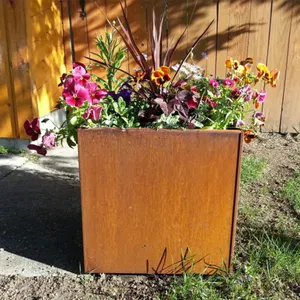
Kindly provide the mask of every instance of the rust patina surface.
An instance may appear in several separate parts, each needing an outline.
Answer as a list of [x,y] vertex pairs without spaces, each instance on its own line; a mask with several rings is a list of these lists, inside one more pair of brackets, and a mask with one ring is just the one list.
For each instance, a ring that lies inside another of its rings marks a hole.
[[[191,272],[198,273],[203,272],[209,264],[219,266],[230,266],[234,243],[236,220],[242,135],[241,131],[162,130],[158,131],[147,129],[132,129],[126,130],[102,128],[101,129],[79,130],[79,154],[82,206],[84,257],[85,272],[101,273],[179,273],[187,269]],[[210,268],[204,272],[211,272]]]

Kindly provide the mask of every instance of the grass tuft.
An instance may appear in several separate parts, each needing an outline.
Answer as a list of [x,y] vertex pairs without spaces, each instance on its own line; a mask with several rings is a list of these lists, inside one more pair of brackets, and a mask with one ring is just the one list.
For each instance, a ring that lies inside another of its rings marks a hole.
[[295,209],[299,214],[300,212],[300,172],[297,172],[295,177],[288,180],[288,181],[284,186],[282,191],[282,195],[290,201],[293,205]]
[[241,180],[241,185],[244,186],[250,185],[252,183],[262,178],[262,175],[267,163],[264,159],[257,158],[253,156],[245,156],[242,161]]
[[291,241],[287,241],[281,238],[274,237],[270,237],[266,234],[259,234],[258,237],[254,234],[250,234],[249,243],[247,246],[247,250],[249,257],[246,262],[240,262],[236,272],[230,275],[216,275],[208,277],[200,275],[185,274],[181,276],[175,276],[173,282],[170,287],[167,297],[161,299],[180,300],[202,300],[249,299],[294,299],[300,282],[300,249],[295,246]]

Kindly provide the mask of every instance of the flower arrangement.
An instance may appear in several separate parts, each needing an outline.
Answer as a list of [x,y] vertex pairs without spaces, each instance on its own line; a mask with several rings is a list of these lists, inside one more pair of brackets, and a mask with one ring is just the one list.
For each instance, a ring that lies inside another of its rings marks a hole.
[[[185,33],[186,29],[175,43],[173,47],[168,49],[163,58],[161,46],[163,15],[157,26],[154,12],[152,28],[153,35],[150,40],[151,48],[151,54],[150,59],[140,51],[133,36],[122,4],[124,23],[118,19],[118,24],[109,22],[114,30],[105,32],[105,37],[101,36],[95,41],[100,53],[95,53],[98,59],[90,59],[94,64],[86,66],[78,62],[73,63],[73,69],[67,74],[63,74],[61,78],[62,95],[57,106],[65,108],[67,115],[67,120],[63,127],[52,130],[47,130],[40,145],[30,144],[28,148],[36,151],[40,154],[45,155],[48,148],[52,147],[59,141],[65,139],[71,148],[77,144],[77,128],[109,127],[130,128],[146,127],[156,129],[232,129],[237,128],[244,130],[245,142],[250,142],[257,134],[260,127],[264,125],[265,119],[260,110],[260,106],[266,99],[266,90],[257,88],[259,82],[276,87],[280,73],[276,70],[271,71],[262,63],[257,64],[257,74],[252,73],[253,59],[247,58],[240,62],[231,58],[225,62],[228,72],[224,79],[207,76],[202,68],[192,63],[187,62],[196,46],[212,24],[213,20],[196,40],[186,55],[178,64],[172,66],[171,61],[174,53]],[[125,56],[126,50],[131,54],[138,66],[134,75],[120,69]],[[34,118],[32,122],[26,121],[24,125],[27,134],[35,141],[41,133],[38,120]],[[91,67],[97,66],[106,69],[106,78],[97,76],[91,73]],[[117,78],[115,73],[123,73],[121,77]]]

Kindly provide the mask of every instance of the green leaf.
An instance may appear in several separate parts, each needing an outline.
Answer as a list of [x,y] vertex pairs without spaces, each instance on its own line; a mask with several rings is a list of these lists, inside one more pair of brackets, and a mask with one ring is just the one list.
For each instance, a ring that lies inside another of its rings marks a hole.
[[77,145],[76,144],[74,141],[73,142],[70,136],[68,137],[67,138],[67,143],[70,148],[72,148]]
[[113,102],[112,104],[115,111],[116,112],[119,114],[120,114],[119,107],[118,103],[117,102]]
[[77,116],[73,116],[70,120],[70,124],[74,125],[72,126],[76,125],[77,121]]

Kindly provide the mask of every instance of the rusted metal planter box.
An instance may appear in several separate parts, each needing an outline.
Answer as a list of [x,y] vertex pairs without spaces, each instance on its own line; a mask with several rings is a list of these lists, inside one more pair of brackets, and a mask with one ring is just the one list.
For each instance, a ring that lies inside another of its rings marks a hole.
[[208,265],[230,267],[234,247],[236,224],[242,139],[242,131],[170,130],[132,129],[127,130],[103,128],[78,131],[83,230],[84,260],[84,272],[105,273],[179,273],[188,270],[193,273],[212,272]]

